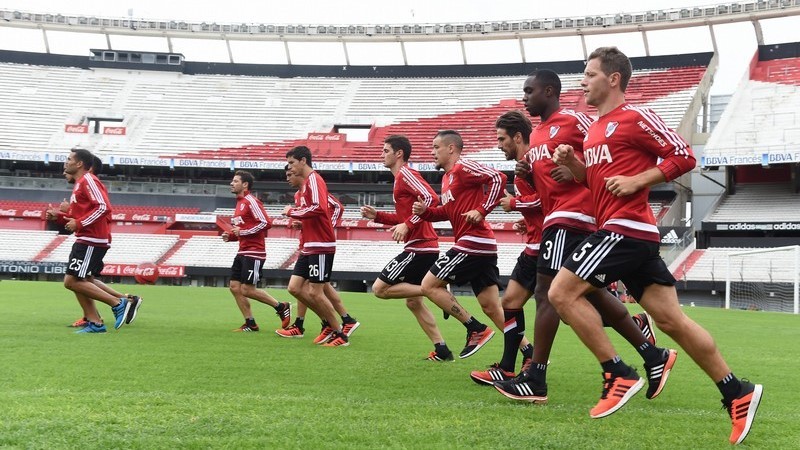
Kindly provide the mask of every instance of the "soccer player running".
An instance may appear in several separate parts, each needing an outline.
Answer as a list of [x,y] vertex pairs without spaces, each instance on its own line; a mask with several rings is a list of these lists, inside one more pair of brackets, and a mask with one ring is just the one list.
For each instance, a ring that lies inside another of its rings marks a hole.
[[413,203],[419,198],[429,207],[438,205],[438,197],[435,192],[416,170],[409,167],[408,162],[413,147],[407,137],[400,135],[391,135],[385,139],[382,151],[384,166],[390,169],[394,176],[393,195],[395,206],[395,212],[377,211],[374,207],[367,205],[361,208],[362,216],[378,223],[392,225],[390,229],[393,239],[398,242],[406,242],[403,251],[388,263],[373,284],[373,291],[376,297],[383,299],[396,299],[405,298],[407,307],[415,317],[423,331],[435,346],[426,359],[432,361],[453,361],[453,355],[442,336],[432,313],[425,304],[420,284],[427,271],[436,261],[439,255],[438,237],[431,223],[423,220],[411,211]]
[[[539,243],[542,238],[542,226],[543,216],[539,196],[528,177],[514,176],[514,197],[509,194],[499,201],[505,211],[519,211],[522,215],[525,231],[525,248],[518,257],[502,299],[504,325],[503,330],[503,356],[500,362],[491,365],[488,370],[470,372],[470,378],[477,383],[491,385],[498,381],[508,380],[514,378],[517,361],[517,348],[522,354],[522,372],[530,365],[533,355],[533,347],[525,337],[525,312],[523,308],[530,298],[536,286],[536,263],[539,253]],[[521,161],[529,151],[528,139],[531,133],[531,121],[518,111],[510,111],[497,118],[495,125],[497,132],[497,146],[508,161]]]
[[474,354],[493,337],[494,331],[471,315],[445,287],[450,283],[458,285],[470,284],[485,314],[499,327],[503,327],[503,315],[499,299],[499,271],[497,265],[497,247],[494,233],[483,218],[499,203],[508,178],[503,173],[466,159],[462,159],[463,141],[459,133],[453,130],[442,130],[434,137],[432,154],[437,169],[445,169],[441,190],[441,206],[429,207],[420,196],[412,207],[412,213],[430,222],[449,220],[453,229],[455,240],[454,246],[444,254],[440,256],[422,280],[422,293],[445,312],[457,319],[467,328],[466,345],[459,354],[459,358],[466,358]]
[[621,360],[602,328],[600,317],[587,301],[585,294],[604,287],[614,280],[621,279],[638,302],[651,315],[659,329],[672,337],[717,385],[732,421],[731,444],[738,444],[748,436],[763,393],[763,386],[735,377],[709,333],[685,315],[679,304],[673,278],[659,254],[659,234],[653,214],[647,203],[650,186],[674,179],[695,168],[696,160],[688,144],[649,109],[633,106],[625,101],[625,91],[632,72],[630,59],[615,47],[601,47],[590,54],[581,84],[587,104],[597,107],[600,118],[589,127],[584,146],[585,164],[577,157],[571,145],[558,145],[553,155],[553,161],[568,167],[578,181],[585,182],[589,187],[600,228],[580,244],[553,280],[549,295],[552,304],[599,361],[603,369],[604,384],[601,399],[590,412],[592,418],[604,417],[619,409],[640,389],[642,381],[630,367]]
[[[131,306],[125,319],[125,324],[131,324],[138,315],[138,311],[144,299],[136,295],[120,293],[104,283],[94,276],[89,276],[85,278],[90,281],[104,291],[110,294],[116,298],[126,297],[131,302]],[[78,302],[83,312],[83,316],[67,326],[74,328],[84,328],[91,322],[86,318],[94,312],[99,317],[99,313],[96,308],[95,302],[83,294],[75,293]],[[66,223],[70,205],[70,203],[65,199],[58,208],[50,207],[46,210],[46,220],[55,222],[63,227]],[[95,155],[93,158],[92,166],[89,172],[97,176],[101,173],[103,165],[101,160]],[[69,184],[75,184],[75,179],[72,175],[65,173],[65,178]],[[109,228],[109,245],[111,241],[110,226]],[[104,186],[100,183],[99,188],[105,190]],[[111,217],[110,214],[106,216],[110,223]]]
[[[531,367],[517,379],[497,384],[496,389],[509,398],[540,403],[547,402],[546,365],[560,322],[559,316],[550,303],[547,294],[553,278],[565,260],[586,237],[596,230],[595,220],[589,190],[574,181],[570,172],[552,162],[551,153],[560,144],[570,144],[580,156],[585,133],[592,120],[584,114],[561,108],[559,100],[561,84],[558,74],[549,70],[541,70],[528,77],[525,83],[523,100],[529,115],[541,117],[541,123],[534,129],[530,139],[531,148],[526,157],[526,163],[530,163],[534,183],[541,198],[542,211],[545,215],[541,243],[542,250],[538,258],[535,291],[537,310],[534,328],[535,347]],[[627,308],[617,299],[605,290],[599,290],[588,294],[588,299],[601,315],[605,323],[612,327],[630,342],[643,358],[649,382],[647,398],[652,399],[660,394],[677,357],[677,351],[655,347],[655,335],[649,332],[650,341],[631,318]],[[650,322],[646,314],[642,314],[639,323],[644,324],[646,330],[650,331]],[[507,203],[508,197],[500,203]]]
[[266,259],[266,248],[265,241],[267,230],[272,226],[264,210],[262,202],[250,192],[255,182],[252,174],[243,170],[236,171],[230,184],[232,193],[236,195],[237,201],[234,214],[231,220],[232,228],[221,235],[224,242],[238,241],[239,249],[231,267],[231,276],[229,288],[245,320],[244,324],[232,331],[239,332],[256,332],[260,330],[254,318],[249,300],[252,299],[272,306],[280,320],[283,328],[289,327],[291,312],[291,304],[287,302],[279,302],[265,291],[257,288],[262,272],[263,264]]
[[[342,332],[349,337],[361,324],[348,313],[341,298],[330,282],[326,282],[323,289],[325,296],[342,319]],[[305,303],[299,302],[295,319],[290,327],[276,330],[277,335],[287,338],[304,338],[304,322],[307,309]],[[331,215],[331,223],[334,228],[342,216],[344,207],[336,197],[329,193],[328,202]],[[293,174],[287,165],[285,169],[287,181],[292,187],[299,189],[303,184],[303,178]],[[314,344],[321,344],[329,339],[331,331],[323,322],[321,333],[314,339]],[[293,218],[290,226],[295,229],[302,230],[302,222]],[[300,191],[295,192],[295,206],[299,206]],[[304,246],[302,231],[300,231],[300,247]],[[309,282],[305,280],[304,287],[308,289]]]
[[[74,293],[82,307],[94,300],[100,301],[110,306],[115,318],[115,330],[124,325],[132,305],[127,297],[110,294],[91,281],[91,278],[102,270],[104,257],[110,246],[111,237],[109,216],[112,211],[106,188],[91,171],[95,156],[86,149],[73,149],[64,164],[64,175],[75,180],[64,227],[70,232],[74,232],[76,239],[70,254],[64,282],[65,287]],[[89,308],[85,308],[84,312],[89,323],[75,333],[103,333],[107,331],[96,308],[93,304]]]
[[319,342],[328,347],[349,346],[349,339],[340,325],[336,312],[325,295],[324,286],[330,279],[336,245],[336,241],[330,216],[327,187],[325,181],[312,167],[312,157],[310,149],[304,146],[297,146],[287,152],[286,157],[291,171],[303,179],[299,200],[300,206],[294,207],[287,205],[284,209],[284,215],[302,221],[303,239],[301,254],[296,263],[288,287],[290,294],[310,308],[325,322],[323,332],[327,335]]

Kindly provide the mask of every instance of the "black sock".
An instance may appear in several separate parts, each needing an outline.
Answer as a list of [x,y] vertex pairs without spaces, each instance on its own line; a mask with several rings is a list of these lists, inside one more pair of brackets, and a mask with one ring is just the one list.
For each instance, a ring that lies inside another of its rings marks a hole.
[[246,325],[249,326],[257,326],[256,322],[255,322],[254,318],[246,318],[245,321]]
[[733,375],[733,373],[728,373],[721,381],[717,383],[717,386],[722,395],[725,400],[729,401],[734,399],[738,397],[741,391],[741,384],[740,380]]
[[524,336],[525,326],[524,310],[520,309],[503,310],[504,318],[504,344],[503,355],[499,364],[502,369],[513,373],[516,366],[516,355],[520,344]]
[[529,344],[524,347],[520,349],[520,351],[523,356],[523,360],[526,359],[532,359],[533,355],[533,345],[529,343]]
[[330,327],[330,323],[325,320],[322,320],[321,323],[322,328],[329,327]]
[[440,342],[442,343],[436,343],[434,344],[435,350],[438,355],[446,355],[451,352],[444,341]]
[[601,366],[604,372],[610,373],[616,375],[627,375],[631,369],[624,363],[618,355],[612,359],[607,361],[601,362]]
[[472,316],[469,318],[465,323],[464,321],[464,325],[469,332],[481,332],[487,327]]
[[273,307],[276,311],[277,312],[279,312],[281,310],[282,304],[280,301],[278,304]]
[[348,314],[345,314],[341,316],[342,322],[343,324],[347,324],[354,323],[357,321]]
[[663,357],[663,349],[654,346],[647,341],[645,341],[641,346],[637,347],[637,351],[643,359],[648,366],[652,366],[657,364],[661,362]]
[[544,383],[546,380],[546,375],[547,363],[533,363],[528,370],[530,377],[537,381]]
[[296,317],[296,319],[294,323],[297,328],[303,329],[304,317]]

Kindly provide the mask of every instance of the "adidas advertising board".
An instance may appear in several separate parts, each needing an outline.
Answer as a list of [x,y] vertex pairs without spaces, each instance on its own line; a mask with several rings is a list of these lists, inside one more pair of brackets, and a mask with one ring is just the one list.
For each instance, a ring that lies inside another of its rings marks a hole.
[[659,227],[660,237],[661,235],[660,244],[663,245],[672,245],[680,243],[682,239],[686,233],[689,229],[688,227]]

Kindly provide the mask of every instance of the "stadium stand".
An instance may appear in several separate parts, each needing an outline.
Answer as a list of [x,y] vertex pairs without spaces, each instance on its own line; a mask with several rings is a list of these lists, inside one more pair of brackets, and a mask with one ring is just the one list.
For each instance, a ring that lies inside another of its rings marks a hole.
[[[337,123],[373,125],[368,142],[350,142],[340,153],[330,150],[319,155],[319,161],[377,161],[382,139],[389,134],[401,132],[408,135],[417,148],[428,148],[435,132],[446,127],[463,131],[467,152],[487,151],[486,159],[498,160],[502,157],[495,149],[493,122],[496,117],[511,108],[520,108],[522,77],[383,78],[379,79],[337,78],[291,78],[183,74],[55,67],[0,63],[0,73],[5,85],[0,97],[5,107],[0,112],[0,133],[11,137],[0,143],[0,149],[27,150],[34,148],[69,148],[78,144],[87,145],[102,155],[134,155],[213,159],[283,159],[286,150],[300,142],[305,143],[309,132],[330,132]],[[631,100],[652,107],[674,128],[682,119],[708,66],[636,71],[630,85]],[[88,116],[120,116],[127,131],[124,136],[65,133],[65,125],[82,123]],[[580,110],[588,110],[578,89],[581,74],[566,74],[564,78],[564,106]],[[22,117],[25,121],[26,133],[14,132]],[[52,106],[44,111],[40,107],[45,101]]]
[[[792,192],[788,184],[745,183],[737,185],[735,195],[727,195],[721,200],[716,209],[707,216],[704,222],[800,222],[800,194]],[[794,204],[797,207],[786,207]]]
[[[229,267],[235,257],[239,246],[234,242],[224,242],[219,236],[194,236],[186,241],[184,245],[164,262],[168,265],[180,265],[194,267]],[[298,249],[299,243],[298,239],[284,238],[268,238],[266,242],[267,248],[267,258],[264,268],[269,269],[277,269],[284,265],[295,253]]]
[[[676,269],[674,276],[680,281],[714,281],[724,283],[726,279],[727,270],[727,254],[758,249],[752,248],[730,248],[716,247],[713,248],[694,250],[687,260]],[[758,253],[748,256],[749,264],[747,271],[740,271],[735,266],[731,268],[735,280],[755,282],[793,282],[794,273],[790,269],[795,267],[792,259],[794,256],[792,252],[778,252],[776,253]]]
[[[47,247],[57,237],[57,232],[53,231],[9,230],[0,229],[0,259],[11,261],[33,261],[35,257]],[[66,261],[66,257],[62,261]]]
[[713,158],[738,158],[745,164],[761,164],[763,153],[781,153],[793,151],[800,143],[800,58],[795,57],[761,61],[755,61],[749,76],[732,97],[717,126],[711,135],[705,148],[706,164],[714,167]]
[[[177,243],[178,239],[177,235],[152,234],[114,233],[111,246],[104,259],[104,263],[138,264],[147,262],[155,263]],[[72,246],[75,241],[74,234],[65,239],[56,249],[42,259],[43,261],[64,262],[68,260]]]

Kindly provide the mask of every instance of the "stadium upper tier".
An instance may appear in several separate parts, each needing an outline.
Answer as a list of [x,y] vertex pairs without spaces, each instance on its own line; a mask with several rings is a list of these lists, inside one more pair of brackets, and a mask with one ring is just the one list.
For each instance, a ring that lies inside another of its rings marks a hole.
[[[522,84],[526,76],[458,76],[456,66],[452,77],[422,78],[331,78],[213,75],[189,75],[180,73],[58,67],[0,63],[0,77],[5,85],[0,92],[0,151],[63,151],[78,144],[94,150],[105,160],[128,156],[204,159],[282,161],[287,149],[300,144],[313,148],[317,161],[379,161],[383,137],[396,133],[407,134],[417,149],[428,149],[436,131],[451,128],[463,133],[466,151],[481,160],[498,161],[503,157],[495,148],[494,120],[508,109],[521,109]],[[676,128],[681,124],[709,67],[707,63],[688,67],[636,70],[627,92],[629,101],[650,107],[662,116],[670,127]],[[581,73],[562,74],[562,105],[592,114],[585,103],[579,87]],[[122,123],[103,122],[104,126],[125,127],[113,134],[67,131],[67,125],[87,124],[90,117],[122,118]],[[343,135],[328,134],[343,124],[370,128],[366,142],[341,142]],[[430,161],[426,152],[414,155],[416,162]],[[315,140],[308,134],[320,133]]]
[[723,198],[714,211],[705,218],[703,222],[800,222],[800,194],[792,192],[791,186],[787,183],[779,184],[737,184],[735,195],[727,195]]
[[[758,253],[747,256],[747,270],[742,270],[742,260],[732,260],[730,269],[732,281],[767,282],[792,282],[795,278],[795,255],[793,251]],[[760,250],[753,248],[710,248],[703,250],[694,250],[673,274],[678,281],[711,281],[724,283],[728,273],[728,254],[756,250]]]
[[[800,152],[796,151],[800,143],[800,57],[756,61],[751,68],[750,76],[736,91],[707,142],[701,164],[709,166],[788,163],[800,161]],[[799,48],[800,44],[786,44]]]

